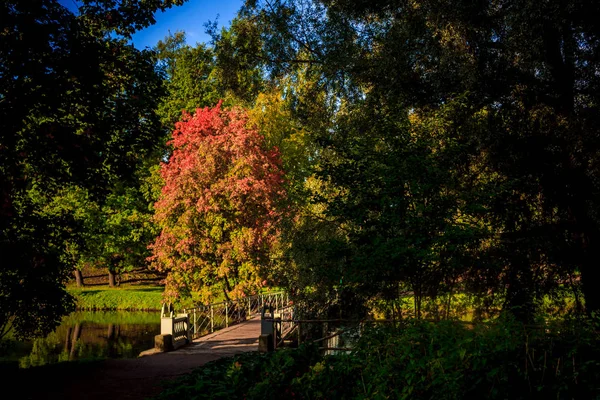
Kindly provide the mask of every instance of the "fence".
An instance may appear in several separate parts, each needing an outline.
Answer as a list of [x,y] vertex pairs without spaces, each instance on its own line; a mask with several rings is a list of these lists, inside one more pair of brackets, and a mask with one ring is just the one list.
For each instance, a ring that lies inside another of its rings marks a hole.
[[[284,309],[278,313],[263,315],[263,321],[261,333],[274,333],[274,350],[282,346],[287,341],[298,345],[303,342],[310,342],[319,344],[319,349],[328,354],[351,351],[366,325],[386,323],[403,324],[404,320],[394,319],[371,319],[359,320],[337,319],[317,319],[313,320],[303,319],[295,319],[292,306]],[[268,324],[273,324],[271,329]]]

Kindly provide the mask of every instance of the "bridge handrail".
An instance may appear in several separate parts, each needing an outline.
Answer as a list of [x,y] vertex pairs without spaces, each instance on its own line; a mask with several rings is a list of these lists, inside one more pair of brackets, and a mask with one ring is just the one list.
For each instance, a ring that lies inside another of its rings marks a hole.
[[[189,319],[188,326],[190,337],[197,338],[216,331],[252,318],[259,313],[261,309],[266,303],[274,306],[276,310],[282,309],[289,304],[289,298],[287,293],[283,291],[277,292],[263,293],[238,299],[207,304],[202,304],[192,308],[183,309],[183,314]],[[172,305],[163,304],[161,314],[161,318],[175,318],[175,314]]]

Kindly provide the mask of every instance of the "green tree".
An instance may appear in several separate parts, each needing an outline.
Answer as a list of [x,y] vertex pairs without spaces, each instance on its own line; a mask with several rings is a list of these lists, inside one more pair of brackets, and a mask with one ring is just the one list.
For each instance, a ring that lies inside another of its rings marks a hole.
[[44,213],[44,208],[69,185],[85,189],[93,201],[100,199],[118,182],[128,182],[138,166],[160,142],[160,125],[154,111],[161,92],[161,81],[155,73],[151,52],[135,50],[126,40],[132,32],[153,22],[153,12],[182,2],[169,0],[153,2],[117,3],[110,1],[83,1],[77,16],[53,0],[36,0],[30,2],[6,1],[1,4],[0,71],[0,251],[3,255],[0,270],[0,338],[13,326],[19,336],[43,335],[54,328],[62,315],[73,309],[73,301],[63,287],[74,266],[64,263],[65,243],[69,242],[80,225],[73,213],[62,213],[58,216]]
[[[371,217],[375,200],[367,202],[363,187],[384,188],[392,176],[401,177],[396,184],[418,182],[418,207],[428,211],[432,194],[442,214],[417,213],[418,226],[429,227],[416,236],[405,235],[403,231],[389,231],[380,239],[387,243],[400,242],[383,248],[405,253],[435,239],[441,218],[453,218],[452,226],[465,217],[452,216],[452,207],[471,214],[467,219],[476,227],[484,227],[477,242],[469,247],[475,260],[462,278],[469,288],[483,294],[492,289],[504,296],[506,307],[520,307],[526,319],[542,295],[556,290],[565,277],[580,273],[587,311],[598,310],[600,303],[595,287],[598,232],[598,176],[597,83],[598,22],[589,16],[598,11],[595,2],[550,2],[518,1],[509,7],[496,3],[451,2],[443,0],[412,2],[388,0],[376,1],[247,1],[241,15],[258,29],[262,45],[255,57],[276,80],[303,65],[320,78],[330,97],[339,99],[334,130],[321,132],[320,142],[335,155],[345,164],[329,176],[332,183],[349,191],[344,206],[327,208],[347,218]],[[451,128],[444,130],[447,143],[457,143],[456,151],[428,154],[431,126],[416,133],[416,149],[409,140],[392,143],[407,134],[404,126],[410,112]],[[401,189],[386,204],[397,204],[408,213],[415,194]],[[343,116],[344,109],[371,117],[369,125]],[[435,252],[431,248],[419,257],[436,267]],[[410,165],[402,165],[394,158],[406,158],[423,171],[420,178]],[[391,153],[375,151],[381,139]],[[357,255],[373,255],[374,248],[364,247]],[[452,245],[451,236],[442,237],[442,247]],[[385,252],[382,260],[393,261],[394,253]],[[361,244],[362,236],[349,239],[353,245]],[[397,220],[408,223],[409,213]],[[385,222],[383,215],[373,221]],[[367,159],[371,163],[358,169]],[[379,126],[375,132],[368,125]]]
[[214,51],[204,44],[198,44],[194,47],[185,44],[185,32],[177,32],[158,42],[156,47],[159,71],[163,74],[166,84],[167,94],[160,104],[159,111],[163,125],[170,131],[174,129],[175,123],[181,119],[183,110],[190,113],[199,108],[215,105],[223,97],[223,93],[219,89],[217,80],[214,76],[215,62]]

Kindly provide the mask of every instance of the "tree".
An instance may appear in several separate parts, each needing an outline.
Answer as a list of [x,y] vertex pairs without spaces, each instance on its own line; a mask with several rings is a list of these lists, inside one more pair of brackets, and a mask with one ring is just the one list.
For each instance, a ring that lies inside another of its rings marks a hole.
[[19,336],[44,335],[55,327],[63,314],[73,309],[73,300],[63,288],[73,268],[72,262],[65,263],[65,244],[71,241],[81,226],[73,214],[66,212],[51,214],[44,211],[65,188],[75,186],[84,189],[93,201],[103,198],[117,182],[128,182],[138,166],[160,143],[160,126],[154,110],[161,91],[161,81],[154,71],[154,63],[150,52],[136,50],[128,42],[129,35],[137,29],[153,22],[153,12],[182,2],[172,0],[120,4],[110,1],[83,1],[77,16],[53,0],[16,1],[9,0],[1,3],[0,72],[0,250],[2,254],[0,273],[0,338],[13,326]]
[[184,114],[183,121],[177,123],[170,143],[173,147],[172,156],[160,167],[164,185],[160,198],[155,205],[155,219],[162,231],[152,246],[151,264],[159,270],[168,273],[166,295],[171,298],[199,293],[202,300],[208,301],[222,292],[227,299],[249,294],[259,287],[269,265],[270,252],[278,238],[278,223],[282,215],[282,202],[285,198],[283,172],[280,166],[278,151],[265,149],[264,140],[256,130],[249,128],[246,113],[240,109],[223,110],[220,104],[214,108],[197,109],[194,115]]
[[167,92],[159,107],[159,111],[163,125],[171,132],[177,122],[181,119],[182,111],[192,112],[197,108],[213,106],[223,97],[223,93],[220,89],[214,72],[215,68],[214,51],[210,48],[203,44],[198,44],[194,47],[185,44],[185,32],[177,32],[158,42],[156,49],[159,69],[165,80]]
[[[322,82],[330,97],[338,98],[334,129],[321,132],[319,142],[336,155],[360,165],[371,156],[379,141],[372,139],[373,146],[348,148],[346,139],[353,143],[355,136],[338,112],[349,108],[373,117],[381,129],[376,133],[364,126],[358,135],[374,136],[388,143],[396,137],[409,112],[419,116],[427,128],[447,125],[444,141],[461,144],[451,155],[459,169],[449,171],[459,205],[466,204],[470,214],[466,219],[483,228],[480,240],[470,248],[476,261],[462,278],[469,288],[486,294],[490,289],[504,296],[506,308],[525,309],[526,319],[542,296],[557,289],[564,277],[580,274],[588,312],[599,309],[600,297],[594,289],[598,277],[596,264],[600,227],[597,216],[598,184],[597,74],[599,46],[597,20],[589,17],[599,10],[596,2],[539,2],[524,0],[507,6],[500,3],[461,2],[436,0],[415,3],[395,0],[370,1],[297,1],[247,1],[241,15],[254,25],[263,44],[255,56],[275,80],[292,73],[301,64]],[[363,178],[354,182],[388,182],[387,167],[378,171],[369,164],[359,171],[349,165],[330,176],[331,183],[348,189],[348,199],[361,199],[362,185],[347,185],[359,172]],[[372,204],[353,200],[338,211],[348,217],[369,214]],[[403,250],[423,243],[422,238],[413,237],[395,247]],[[435,168],[444,166],[443,151],[429,158]],[[432,175],[420,182],[445,190]],[[372,159],[390,166],[394,156],[381,155]],[[392,203],[404,204],[407,192],[401,191]],[[418,128],[415,140],[427,139],[429,132]],[[391,147],[396,157],[407,157],[401,147]],[[428,166],[420,155],[414,166]],[[385,238],[394,241],[399,233],[389,233]],[[404,177],[414,176],[414,171],[403,170]],[[414,147],[415,156],[423,149]]]

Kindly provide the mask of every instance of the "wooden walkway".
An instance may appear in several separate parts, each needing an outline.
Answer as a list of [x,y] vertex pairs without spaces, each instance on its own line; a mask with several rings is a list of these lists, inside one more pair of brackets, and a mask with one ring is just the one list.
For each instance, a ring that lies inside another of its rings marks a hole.
[[185,354],[190,355],[209,354],[217,354],[224,357],[246,352],[258,350],[258,340],[260,333],[260,329],[261,321],[259,316],[255,316],[254,318],[236,325],[231,326],[194,340],[193,343],[168,354]]

